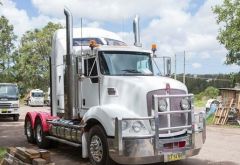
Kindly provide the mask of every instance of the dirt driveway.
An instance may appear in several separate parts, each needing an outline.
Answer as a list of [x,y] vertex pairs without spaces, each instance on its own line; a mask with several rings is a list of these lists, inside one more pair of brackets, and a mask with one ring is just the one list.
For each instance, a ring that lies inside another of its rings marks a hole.
[[[178,162],[166,163],[166,165],[240,165],[240,128],[225,128],[221,127],[207,126],[207,139],[205,144],[199,155],[188,159],[184,160]],[[21,110],[20,122],[13,122],[11,118],[0,118],[0,147],[17,146],[23,146],[27,147],[38,148],[36,146],[31,144],[27,143],[24,133],[23,127],[24,123],[23,119],[27,111],[49,111],[49,107],[34,108],[23,106]],[[60,144],[58,148],[54,148],[50,149],[52,156],[53,161],[58,165],[67,165],[65,164],[74,165],[91,165],[88,163],[88,159],[81,159],[81,151],[80,149]]]

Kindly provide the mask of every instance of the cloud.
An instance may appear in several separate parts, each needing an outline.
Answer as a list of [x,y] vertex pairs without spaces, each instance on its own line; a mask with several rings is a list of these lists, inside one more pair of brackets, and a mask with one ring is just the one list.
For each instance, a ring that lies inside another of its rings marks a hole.
[[[149,49],[152,43],[156,43],[158,47],[157,55],[162,56],[169,56],[173,57],[176,53],[179,57],[183,55],[183,51],[186,50],[186,59],[188,63],[193,63],[192,67],[204,69],[206,67],[201,67],[205,60],[218,62],[219,66],[224,63],[220,60],[225,58],[227,50],[216,40],[219,26],[216,23],[215,16],[212,12],[211,7],[215,5],[223,2],[223,0],[205,0],[200,6],[192,0],[186,0],[182,1],[176,0],[153,0],[149,1],[143,0],[100,0],[102,1],[96,0],[60,0],[30,0],[39,14],[35,17],[28,15],[26,11],[16,8],[16,3],[26,3],[12,0],[2,0],[4,6],[0,8],[0,13],[6,16],[14,26],[16,34],[20,36],[27,30],[43,27],[49,21],[65,24],[63,10],[64,6],[68,6],[73,15],[75,27],[80,27],[80,21],[82,17],[84,20],[84,25],[92,27],[105,28],[110,29],[114,27],[114,31],[122,37],[129,45],[133,45],[132,20],[135,14],[139,14],[142,22],[139,24],[144,25],[141,29],[141,40],[143,44],[143,47]],[[122,24],[122,19],[126,25],[123,31]],[[228,67],[231,71],[235,68]],[[111,25],[108,24],[110,21]]]
[[197,69],[202,67],[202,64],[198,63],[193,63],[192,66],[193,68]]
[[0,15],[3,15],[9,20],[10,24],[14,25],[14,31],[16,35],[21,36],[28,30],[32,30],[33,29],[42,27],[46,25],[49,21],[54,22],[59,22],[63,23],[65,21],[60,19],[50,17],[45,15],[38,15],[37,17],[33,17],[29,16],[25,10],[19,9],[16,7],[16,3],[10,0],[2,0],[3,6],[0,6]]
[[126,18],[133,17],[136,13],[140,13],[143,16],[148,17],[152,17],[158,15],[162,13],[166,13],[171,10],[174,11],[187,8],[190,0],[178,1],[180,0],[151,0],[151,2],[144,0],[113,0],[115,1],[109,0],[92,0],[88,1],[84,0],[60,0],[62,1],[56,0],[32,0],[33,5],[37,8],[40,13],[59,18],[63,16],[63,9],[65,5],[71,10],[73,14],[76,19],[83,17],[84,18],[97,20],[110,21],[117,21],[122,18]]

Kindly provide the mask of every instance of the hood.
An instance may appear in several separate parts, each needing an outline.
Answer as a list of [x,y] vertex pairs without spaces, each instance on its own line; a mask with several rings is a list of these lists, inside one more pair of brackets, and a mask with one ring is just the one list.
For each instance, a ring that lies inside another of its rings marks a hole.
[[[101,96],[101,104],[103,105],[110,104],[114,104],[125,109],[127,109],[139,117],[148,116],[147,109],[147,93],[151,91],[157,90],[164,89],[166,88],[166,84],[169,84],[171,89],[177,89],[182,90],[187,92],[187,90],[186,86],[182,83],[173,79],[165,77],[157,76],[104,76],[103,79],[102,85],[101,91],[102,89]],[[114,89],[114,90],[116,94],[114,95],[109,95],[109,88]]]

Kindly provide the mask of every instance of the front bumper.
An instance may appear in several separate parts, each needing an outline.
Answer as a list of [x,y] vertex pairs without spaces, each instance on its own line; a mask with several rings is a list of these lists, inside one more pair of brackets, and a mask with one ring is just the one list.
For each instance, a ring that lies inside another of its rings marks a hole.
[[19,115],[20,113],[19,112],[19,108],[6,108],[4,109],[0,109],[0,115]]
[[156,152],[155,147],[154,138],[146,139],[139,139],[123,140],[122,152],[120,154],[115,142],[114,139],[110,138],[108,139],[109,153],[110,157],[116,162],[122,164],[146,164],[160,162],[166,162],[170,161],[165,157],[170,154],[179,153],[183,154],[183,159],[189,157],[193,156],[198,154],[205,140],[205,133],[203,132],[198,132],[200,133],[195,133],[190,135],[186,135],[182,137],[178,138],[163,139],[159,139],[159,143],[163,144],[171,142],[174,142],[183,141],[190,137],[191,139],[191,144],[187,146],[182,148],[178,148],[166,149],[164,147],[160,147]]
[[35,101],[31,101],[30,104],[32,106],[44,106],[44,101],[33,100]]
[[[158,112],[158,98],[161,97],[165,98],[174,97],[182,97],[186,98],[193,99],[193,94],[184,95],[166,95],[162,96],[154,95],[154,116],[148,117],[126,118],[115,118],[115,137],[111,139],[112,138],[108,138],[109,154],[112,159],[118,163],[123,164],[144,164],[160,162],[166,162],[184,159],[198,154],[201,148],[205,141],[206,137],[206,127],[204,118],[205,114],[204,112],[194,113],[193,106],[189,107],[192,109],[178,111],[169,109],[164,112]],[[133,135],[124,135],[122,129],[122,120],[143,120],[148,121],[153,120],[155,124],[154,130],[153,134]],[[185,125],[175,126],[171,126],[171,114],[184,114],[185,118]],[[159,122],[159,115],[167,115],[168,117],[167,121],[168,125],[167,127],[160,127]],[[169,133],[163,135],[159,133],[163,131],[167,131]],[[173,131],[175,130],[179,132],[176,135]],[[180,143],[184,143],[184,145],[180,145]]]

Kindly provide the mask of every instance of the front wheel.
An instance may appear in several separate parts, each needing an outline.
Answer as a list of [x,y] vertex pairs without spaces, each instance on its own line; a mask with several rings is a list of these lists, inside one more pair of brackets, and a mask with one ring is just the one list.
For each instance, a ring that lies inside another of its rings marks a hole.
[[43,127],[40,119],[37,119],[36,121],[35,130],[36,142],[39,148],[49,148],[50,144],[50,140],[46,138],[47,134],[48,133],[43,131]]
[[92,165],[110,165],[114,164],[111,160],[109,156],[108,148],[107,137],[105,132],[101,126],[97,125],[96,125],[92,127],[89,132],[88,143],[88,152],[90,161]]
[[18,121],[19,119],[19,115],[14,115],[13,118],[14,121]]

